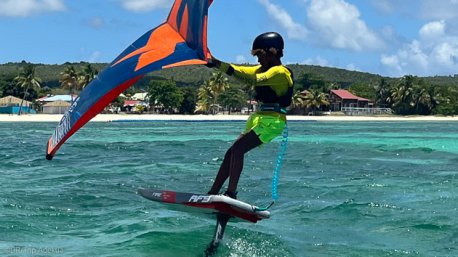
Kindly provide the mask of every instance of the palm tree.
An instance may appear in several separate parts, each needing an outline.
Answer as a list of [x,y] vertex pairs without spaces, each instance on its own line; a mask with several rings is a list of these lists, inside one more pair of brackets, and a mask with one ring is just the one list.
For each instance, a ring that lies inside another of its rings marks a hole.
[[255,89],[256,82],[252,80],[245,80],[243,84],[242,89],[245,93],[248,98],[247,100],[248,106],[248,114],[250,114],[250,112],[252,109],[251,105],[254,100],[254,96],[256,92]]
[[400,114],[407,114],[409,107],[407,107],[411,105],[410,99],[411,99],[412,88],[407,87],[405,86],[400,85],[393,87],[390,92],[390,95],[387,100],[395,111]]
[[[210,89],[213,95],[213,104],[212,102],[213,107],[216,107],[219,103],[219,95],[224,92],[228,87],[229,89],[229,84],[228,79],[222,72],[218,71],[218,72],[212,74],[212,76],[210,79],[209,83]],[[215,113],[214,109],[212,112]]]
[[74,91],[79,89],[78,79],[78,75],[76,71],[75,70],[74,66],[70,65],[72,66],[67,66],[63,72],[61,72],[61,80],[60,78],[61,85],[64,89],[68,89],[70,90],[72,105],[73,103],[73,95]]
[[412,102],[411,103],[415,108],[415,113],[418,114],[430,114],[432,109],[431,97],[430,96],[428,90],[426,86],[418,86],[413,88],[412,98]]
[[32,64],[26,64],[23,68],[21,72],[19,74],[14,80],[17,86],[18,86],[25,89],[23,98],[22,98],[18,113],[18,115],[21,115],[22,107],[24,101],[27,95],[28,91],[30,87],[34,88],[35,87],[40,88],[41,86],[41,80],[37,77],[35,77],[35,66]]
[[218,99],[220,94],[224,92],[229,87],[229,83],[227,77],[225,77],[223,73],[217,72],[212,74],[212,77],[201,86],[198,91],[198,99],[196,111],[197,112],[201,111],[207,113],[210,111],[214,114],[215,112],[215,107],[219,104]]
[[299,109],[300,110],[305,107],[304,103],[305,97],[301,92],[300,90],[297,90],[294,94],[292,98],[291,107],[291,108],[295,109]]
[[312,110],[312,114],[315,115],[316,109],[317,109],[324,105],[324,106],[328,106],[330,104],[326,94],[322,92],[314,91],[316,90],[311,90],[304,98],[304,106],[307,108],[311,108]]
[[376,86],[375,85],[376,100],[376,104],[382,107],[386,107],[387,105],[387,100],[390,94],[390,86],[386,81],[385,79],[381,79],[380,83]]
[[77,87],[80,89],[82,89],[86,87],[98,74],[98,70],[97,70],[90,64],[86,64],[81,72],[79,73],[77,81],[78,85]]
[[213,101],[213,93],[211,89],[211,86],[210,81],[205,81],[203,85],[198,89],[198,98],[197,105],[195,111],[196,112],[201,112],[208,113],[210,109],[211,105]]
[[403,77],[396,86],[391,89],[390,94],[387,100],[390,103],[397,113],[402,114],[408,114],[410,110],[410,107],[415,106],[412,96],[414,83],[414,77],[409,75]]
[[441,93],[438,87],[434,86],[429,86],[428,91],[428,96],[430,97],[431,109],[431,113],[435,111],[435,110],[439,105],[440,103],[448,101],[449,99],[442,94]]
[[229,114],[230,114],[233,109],[242,109],[246,104],[247,95],[246,94],[241,88],[233,86],[231,86],[222,93],[219,97],[219,102],[228,110]]
[[430,85],[424,84],[414,87],[413,94],[412,93],[413,102],[417,114],[426,115],[430,115],[433,111],[439,104],[441,101],[445,100],[437,89],[438,88]]

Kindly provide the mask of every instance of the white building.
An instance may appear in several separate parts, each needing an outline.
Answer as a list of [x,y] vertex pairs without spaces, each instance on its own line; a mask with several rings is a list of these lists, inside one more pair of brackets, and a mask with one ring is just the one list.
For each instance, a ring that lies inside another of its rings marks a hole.
[[69,102],[65,101],[57,100],[59,101],[50,102],[43,105],[43,113],[48,114],[64,114],[68,109],[71,105]]

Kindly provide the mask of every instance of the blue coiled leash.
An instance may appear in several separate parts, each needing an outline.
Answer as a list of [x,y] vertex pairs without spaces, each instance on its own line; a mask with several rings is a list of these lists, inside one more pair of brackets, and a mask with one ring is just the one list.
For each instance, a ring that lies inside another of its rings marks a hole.
[[288,142],[288,128],[287,123],[282,134],[282,139],[278,153],[276,162],[275,167],[273,172],[272,187],[271,185],[272,195],[272,201],[268,206],[263,208],[257,207],[256,207],[254,211],[263,211],[267,210],[274,204],[277,199],[278,201],[278,189],[279,177],[281,168],[283,161],[284,155],[286,154]]

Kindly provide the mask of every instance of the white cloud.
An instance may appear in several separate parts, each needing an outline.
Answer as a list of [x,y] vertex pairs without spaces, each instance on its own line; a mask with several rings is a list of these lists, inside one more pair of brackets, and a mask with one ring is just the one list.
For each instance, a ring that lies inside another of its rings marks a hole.
[[350,4],[343,0],[310,0],[310,6],[307,11],[308,18],[316,37],[318,37],[321,43],[334,48],[345,49],[356,51],[375,50],[383,48],[384,44],[382,40],[374,32],[369,29],[364,21],[360,17],[360,12],[355,6]]
[[431,57],[433,58],[434,62],[438,64],[443,67],[453,69],[455,70],[455,74],[458,73],[458,40],[456,37],[454,40],[450,40],[448,41],[442,42],[434,46],[431,52]]
[[289,38],[299,40],[305,40],[307,37],[308,31],[306,27],[300,24],[295,22],[288,12],[279,6],[272,3],[268,0],[258,0],[266,9],[269,15],[279,23],[283,29],[285,29]]
[[90,19],[88,23],[90,27],[97,29],[99,29],[105,25],[105,22],[103,18],[101,17],[95,17],[91,19]]
[[355,71],[360,71],[360,70],[356,65],[351,63],[352,64],[348,64],[345,68],[348,70]]
[[389,75],[398,76],[409,74],[424,76],[445,75],[458,74],[458,0],[406,0],[402,1],[396,0],[370,0],[380,10],[393,15],[400,15],[410,17],[409,19],[424,20],[425,24],[419,29],[417,38],[410,39],[409,42],[401,44],[398,49],[390,53],[386,53],[381,55],[380,61]]
[[[397,55],[386,55],[382,54],[381,59],[381,63],[387,67],[388,67],[391,69],[396,71],[396,75],[400,75],[398,74],[403,72],[401,71],[403,70],[401,66],[400,61]],[[393,74],[394,76],[394,72],[390,72]]]
[[441,37],[443,37],[445,33],[445,22],[446,21],[442,20],[440,21],[436,21],[425,24],[420,30],[419,32],[420,36],[424,39],[433,39]]
[[347,64],[343,66],[332,64],[331,63],[331,62],[324,58],[320,56],[317,56],[313,58],[308,58],[301,62],[301,64],[309,65],[313,65],[325,67],[333,67],[345,69],[355,71],[359,71],[360,69],[354,64],[353,63]]
[[303,61],[302,64],[311,65],[316,65],[326,67],[331,66],[328,60],[325,59],[319,56],[318,56],[314,58],[309,58]]
[[170,8],[172,5],[174,1],[172,0],[120,0],[123,7],[128,10],[136,12],[145,12],[160,8]]
[[10,16],[14,17],[15,16],[24,17],[39,13],[46,12],[61,11],[65,10],[65,6],[62,0],[0,0],[0,16]]
[[424,76],[457,74],[458,70],[458,34],[450,33],[447,28],[447,22],[443,20],[439,21],[434,21],[426,24],[420,29],[419,33],[420,37],[403,46],[395,54],[381,55],[381,63],[390,71],[390,75],[399,76],[410,74]]

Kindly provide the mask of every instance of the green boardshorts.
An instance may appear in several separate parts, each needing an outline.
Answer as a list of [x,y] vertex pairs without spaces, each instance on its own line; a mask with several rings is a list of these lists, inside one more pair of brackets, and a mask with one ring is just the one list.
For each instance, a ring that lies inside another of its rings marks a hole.
[[283,114],[275,112],[265,111],[267,112],[256,112],[250,115],[247,121],[246,127],[243,133],[248,133],[251,129],[255,132],[263,143],[268,143],[277,137],[281,135],[286,125],[286,116]]

